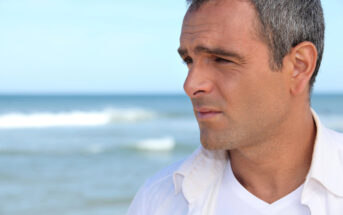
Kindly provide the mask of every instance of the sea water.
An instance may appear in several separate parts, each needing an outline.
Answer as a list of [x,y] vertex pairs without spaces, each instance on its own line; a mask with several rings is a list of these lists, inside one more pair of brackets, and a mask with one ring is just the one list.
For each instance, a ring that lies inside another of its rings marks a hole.
[[[134,195],[147,178],[162,168],[187,156],[200,144],[198,126],[193,114],[191,102],[183,95],[178,95],[98,96],[0,96],[0,215],[124,215]],[[339,131],[343,131],[343,95],[314,95],[312,101],[312,105],[319,115],[325,125]]]

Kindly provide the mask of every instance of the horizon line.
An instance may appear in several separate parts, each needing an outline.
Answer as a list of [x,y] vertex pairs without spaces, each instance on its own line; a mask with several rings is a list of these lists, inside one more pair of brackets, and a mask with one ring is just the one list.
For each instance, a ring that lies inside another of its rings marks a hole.
[[[24,93],[20,92],[16,93],[1,93],[0,91],[0,95],[1,97],[10,96],[187,96],[185,92],[143,92],[139,93],[133,92],[67,92],[69,93],[63,92],[39,93]],[[312,95],[343,95],[343,91],[329,92],[327,92],[323,91],[325,92],[313,92]]]

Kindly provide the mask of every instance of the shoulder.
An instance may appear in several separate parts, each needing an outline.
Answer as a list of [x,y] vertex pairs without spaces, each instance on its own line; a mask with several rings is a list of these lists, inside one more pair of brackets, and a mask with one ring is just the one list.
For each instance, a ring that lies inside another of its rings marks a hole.
[[179,172],[189,171],[189,167],[193,165],[194,164],[194,160],[200,156],[201,156],[201,151],[202,147],[198,147],[196,150],[185,158],[172,164],[156,173],[155,175],[148,179],[142,188],[144,189],[153,190],[156,188],[160,190],[163,188],[173,186],[173,191],[175,191],[174,188],[174,183],[173,179],[174,173]]
[[156,187],[160,187],[167,184],[173,184],[173,175],[175,171],[177,171],[184,161],[185,160],[181,160],[179,161],[174,163],[168,166],[161,170],[151,177],[146,181],[142,188],[150,190],[155,188]]
[[185,161],[183,160],[176,162],[165,168],[156,173],[155,175],[148,179],[140,189],[136,195],[129,208],[128,215],[146,215],[155,214],[156,208],[157,205],[161,206],[163,201],[174,201],[171,199],[175,196],[175,192],[173,180],[173,173],[178,170],[178,169],[182,164]]

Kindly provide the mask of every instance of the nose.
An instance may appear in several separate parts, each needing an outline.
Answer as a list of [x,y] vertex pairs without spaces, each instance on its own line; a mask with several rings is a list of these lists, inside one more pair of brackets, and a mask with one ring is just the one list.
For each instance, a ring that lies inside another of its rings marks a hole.
[[200,68],[193,65],[190,69],[189,71],[186,79],[183,86],[184,90],[189,97],[191,98],[195,98],[201,96],[201,95],[210,93],[213,88],[213,84],[209,76],[206,72],[204,68]]

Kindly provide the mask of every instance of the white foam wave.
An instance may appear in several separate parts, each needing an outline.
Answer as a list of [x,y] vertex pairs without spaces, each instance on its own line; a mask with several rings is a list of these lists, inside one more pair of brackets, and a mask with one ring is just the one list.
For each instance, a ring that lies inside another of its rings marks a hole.
[[92,154],[99,154],[104,152],[105,151],[106,151],[105,147],[102,145],[96,144],[92,144],[94,145],[91,145],[86,148],[86,152]]
[[157,114],[151,111],[149,111],[142,109],[128,109],[124,110],[118,109],[110,109],[106,111],[105,112],[109,113],[110,117],[110,121],[113,122],[128,121],[133,122],[138,121],[147,120],[155,118]]
[[141,109],[106,109],[101,111],[76,111],[55,113],[49,112],[42,112],[26,114],[22,113],[11,113],[0,115],[0,128],[25,128],[44,127],[67,126],[96,126],[103,125],[111,123],[126,122],[133,122],[151,119],[157,115],[153,112]]
[[140,141],[135,145],[136,149],[148,151],[169,151],[175,148],[175,140],[171,137],[163,137],[165,138],[153,139],[148,139]]

